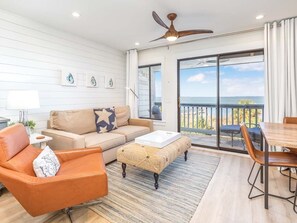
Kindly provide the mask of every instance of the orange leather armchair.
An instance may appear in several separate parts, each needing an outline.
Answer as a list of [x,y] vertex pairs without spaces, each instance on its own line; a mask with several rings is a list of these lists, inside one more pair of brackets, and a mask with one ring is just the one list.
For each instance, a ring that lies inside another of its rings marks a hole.
[[6,128],[0,131],[0,180],[5,186],[15,197],[29,214],[33,216],[41,215],[49,212],[63,209],[107,195],[108,191],[108,187],[107,176],[104,163],[102,156],[102,151],[100,148],[90,149],[78,149],[65,151],[61,150],[55,152],[61,164],[61,166],[56,176],[45,178],[40,178],[36,177],[33,168],[33,161],[42,150],[34,147],[29,144],[29,140],[24,125],[18,124]]

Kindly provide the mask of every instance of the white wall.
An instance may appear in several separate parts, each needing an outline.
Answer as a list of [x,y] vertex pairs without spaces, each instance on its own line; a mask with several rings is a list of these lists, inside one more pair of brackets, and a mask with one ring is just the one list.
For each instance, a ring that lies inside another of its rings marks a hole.
[[[39,91],[41,108],[29,111],[29,119],[34,119],[37,123],[37,131],[44,129],[51,110],[57,110],[102,107],[125,104],[125,57],[124,53],[101,44],[91,42],[73,35],[58,31],[46,26],[4,11],[0,10],[0,117],[7,117],[14,121],[18,121],[18,111],[10,110],[6,110],[6,98],[9,90],[35,89]],[[69,87],[61,86],[60,82],[60,69],[75,70],[78,75],[78,87]],[[99,83],[99,88],[89,88],[85,87],[85,73],[95,74],[100,76]],[[104,75],[114,75],[116,80],[116,89],[104,89]]]
[[227,36],[207,39],[197,41],[183,44],[172,45],[168,47],[161,47],[139,51],[139,66],[160,63],[162,64],[162,91],[163,95],[162,100],[162,106],[163,112],[162,116],[163,120],[162,122],[155,122],[155,129],[161,129],[175,131],[177,130],[177,60],[179,59],[195,57],[204,56],[222,53],[234,52],[253,49],[260,49],[264,47],[264,41],[263,30],[250,32]]

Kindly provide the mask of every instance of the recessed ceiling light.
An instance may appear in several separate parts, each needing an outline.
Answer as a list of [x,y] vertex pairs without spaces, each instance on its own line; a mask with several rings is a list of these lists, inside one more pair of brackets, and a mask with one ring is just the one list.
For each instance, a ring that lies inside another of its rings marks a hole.
[[256,19],[259,20],[264,18],[264,15],[261,14],[261,15],[256,16]]
[[141,44],[139,42],[135,42],[135,45],[138,46]]
[[76,18],[80,17],[80,14],[78,12],[74,12],[73,11],[72,16]]

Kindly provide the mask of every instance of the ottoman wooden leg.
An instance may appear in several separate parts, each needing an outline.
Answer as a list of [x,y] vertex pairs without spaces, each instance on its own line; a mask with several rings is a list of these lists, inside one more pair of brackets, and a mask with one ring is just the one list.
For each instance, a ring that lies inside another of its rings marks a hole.
[[188,150],[184,152],[184,157],[185,161],[187,161]]
[[159,174],[155,173],[154,172],[155,185],[154,183],[155,189],[158,189],[158,184]]
[[124,163],[122,163],[122,175],[124,179],[126,176],[126,164]]

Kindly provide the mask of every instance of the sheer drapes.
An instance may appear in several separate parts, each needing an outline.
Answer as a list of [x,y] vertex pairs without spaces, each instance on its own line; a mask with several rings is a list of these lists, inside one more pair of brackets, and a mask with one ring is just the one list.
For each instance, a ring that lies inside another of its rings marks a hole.
[[297,80],[296,76],[297,56],[296,57],[297,50],[297,18],[293,18],[266,24],[265,25],[264,33],[265,37],[265,64],[266,68],[265,83],[265,121],[272,122],[282,122],[284,116],[297,116]]
[[137,96],[138,94],[138,55],[137,50],[130,50],[128,51],[127,52],[127,57],[126,64],[127,62],[126,69],[126,104],[130,106],[131,113],[131,117],[133,118],[137,118],[138,116],[138,102],[137,98],[133,93],[134,91]]

